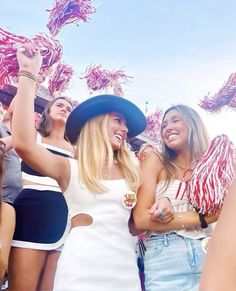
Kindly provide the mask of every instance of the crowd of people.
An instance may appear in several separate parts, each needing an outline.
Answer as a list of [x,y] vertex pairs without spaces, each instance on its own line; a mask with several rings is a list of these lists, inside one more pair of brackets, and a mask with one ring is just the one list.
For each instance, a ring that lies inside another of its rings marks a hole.
[[[50,290],[59,291],[108,291],[112,290],[137,291],[145,290],[149,291],[166,290],[171,291],[198,290],[207,291],[236,290],[236,282],[234,273],[236,261],[235,242],[236,238],[233,234],[236,184],[233,183],[226,198],[223,210],[209,215],[200,213],[189,201],[186,189],[194,169],[209,145],[209,140],[206,128],[197,112],[189,106],[179,104],[166,110],[161,123],[161,134],[162,148],[149,144],[141,148],[136,157],[127,140],[140,134],[146,128],[146,118],[140,109],[133,103],[122,97],[123,93],[120,85],[116,83],[114,90],[115,95],[101,95],[89,98],[74,108],[70,100],[65,97],[58,97],[49,102],[44,110],[39,124],[35,128],[34,117],[34,99],[37,77],[43,60],[35,44],[26,44],[16,53],[19,67],[17,93],[0,126],[1,191],[0,224],[0,278],[8,277],[8,291]],[[138,245],[136,237],[141,234],[144,241],[145,251],[144,258],[144,268],[138,269],[136,249]],[[206,253],[203,243],[209,236],[211,239]],[[210,225],[217,222],[215,229]]]

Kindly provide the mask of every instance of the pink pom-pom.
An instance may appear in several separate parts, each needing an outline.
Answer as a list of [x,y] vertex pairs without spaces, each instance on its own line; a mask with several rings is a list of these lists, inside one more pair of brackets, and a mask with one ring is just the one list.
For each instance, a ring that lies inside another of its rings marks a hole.
[[109,71],[104,69],[103,70],[101,65],[95,65],[87,68],[85,74],[80,78],[82,79],[86,79],[86,81],[88,88],[92,91],[100,91],[113,87],[113,85],[115,81],[127,83],[129,82],[129,78],[133,78],[131,76],[127,76],[123,70],[111,71]]
[[161,123],[161,119],[163,112],[161,111],[156,111],[156,112],[146,117],[147,122],[147,126],[144,132],[153,139],[157,141],[158,140],[160,140],[160,133]]
[[57,62],[61,59],[62,53],[62,47],[60,43],[56,40],[49,37],[45,34],[40,33],[36,35],[30,39],[23,36],[18,36],[2,29],[0,29],[0,86],[17,82],[17,74],[19,69],[16,56],[17,49],[23,44],[33,42],[39,46],[40,52],[43,57],[43,63],[40,71],[40,75],[45,77],[45,75],[53,64]]
[[56,94],[60,94],[65,91],[68,87],[70,81],[74,71],[73,68],[63,63],[59,63],[55,69],[53,74],[49,80],[49,87],[48,85],[49,93],[52,95],[50,96],[55,96]]
[[92,1],[90,0],[56,0],[55,7],[50,10],[46,10],[50,12],[49,19],[47,26],[49,30],[53,36],[57,35],[60,30],[64,25],[82,20],[82,21],[87,22],[89,18],[89,15],[96,12],[96,10],[92,5]]
[[52,38],[43,33],[39,33],[32,38],[31,41],[37,44],[40,50],[40,52],[43,58],[42,67],[43,71],[46,70],[56,63],[59,62],[62,56],[62,52],[63,52],[62,46],[59,41]]
[[189,199],[190,203],[201,213],[206,214],[212,214],[221,209],[225,198],[226,193],[229,187],[235,178],[234,163],[233,159],[234,153],[234,147],[226,135],[220,135],[213,139],[204,155],[197,165],[193,172],[190,180],[188,183],[187,192]]
[[7,84],[16,83],[17,79],[18,65],[16,57],[17,46],[19,46],[25,43],[30,42],[30,40],[23,36],[19,36],[12,33],[6,31],[0,28],[0,84],[2,87]]
[[236,73],[232,73],[234,74],[231,74],[227,82],[223,86],[216,94],[211,97],[207,96],[202,100],[200,102],[200,106],[207,111],[212,112],[216,112],[220,110],[225,106],[236,108]]

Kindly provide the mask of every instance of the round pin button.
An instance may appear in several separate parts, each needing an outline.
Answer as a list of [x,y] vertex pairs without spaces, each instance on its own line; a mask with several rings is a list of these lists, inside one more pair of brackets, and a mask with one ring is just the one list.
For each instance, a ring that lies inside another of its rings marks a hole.
[[122,205],[127,209],[131,209],[135,206],[137,202],[137,198],[135,193],[131,191],[127,192],[125,192],[122,196]]

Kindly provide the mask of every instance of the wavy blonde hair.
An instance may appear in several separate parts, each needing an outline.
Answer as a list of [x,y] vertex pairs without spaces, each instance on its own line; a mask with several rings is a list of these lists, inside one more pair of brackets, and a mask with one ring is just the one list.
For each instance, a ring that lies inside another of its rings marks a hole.
[[122,145],[120,149],[113,152],[113,150],[109,140],[107,128],[108,124],[109,114],[106,114],[95,117],[87,122],[82,129],[76,143],[77,149],[79,176],[90,191],[97,193],[103,193],[109,191],[102,182],[104,166],[107,165],[110,170],[114,160],[116,161],[122,172],[125,179],[132,190],[136,192],[141,183],[141,176],[137,160],[126,141]]
[[[177,110],[180,114],[184,121],[188,124],[189,128],[188,147],[189,145],[190,155],[191,161],[198,161],[206,150],[209,144],[209,138],[207,130],[201,118],[197,112],[189,106],[181,104],[177,105],[173,106],[166,110],[163,116],[162,122],[163,121],[167,113],[173,110]],[[173,163],[176,157],[176,152],[166,146],[162,140],[162,154],[164,167],[166,171],[167,176],[166,180],[168,185],[170,181],[174,179],[176,174],[176,167],[174,163]],[[161,135],[162,133],[162,127],[161,129]]]

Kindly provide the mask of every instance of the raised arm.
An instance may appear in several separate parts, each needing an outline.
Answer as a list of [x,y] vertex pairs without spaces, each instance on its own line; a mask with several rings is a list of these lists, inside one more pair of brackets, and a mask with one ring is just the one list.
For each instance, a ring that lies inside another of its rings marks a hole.
[[18,88],[17,93],[14,99],[12,125],[12,140],[13,146],[21,158],[29,165],[36,170],[47,176],[51,177],[57,180],[62,189],[65,190],[68,184],[70,173],[68,160],[62,157],[54,155],[39,145],[35,141],[34,112],[34,99],[36,88],[36,83],[34,79],[37,78],[42,62],[42,58],[37,48],[34,44],[25,44],[23,52],[18,49],[17,56],[20,71],[19,72]]
[[[162,223],[158,221],[153,220],[152,217],[153,206],[155,199],[156,187],[159,175],[163,169],[163,165],[161,160],[156,153],[150,152],[146,158],[141,161],[141,168],[143,176],[143,182],[138,192],[138,202],[134,209],[133,213],[133,217],[135,225],[138,230],[149,230],[153,231],[164,232],[174,230],[179,230],[200,225],[199,217],[198,213],[194,211],[182,212],[174,212],[174,219],[167,223]],[[205,216],[205,219],[208,224],[212,223],[216,221],[218,217],[218,214],[210,216]]]

